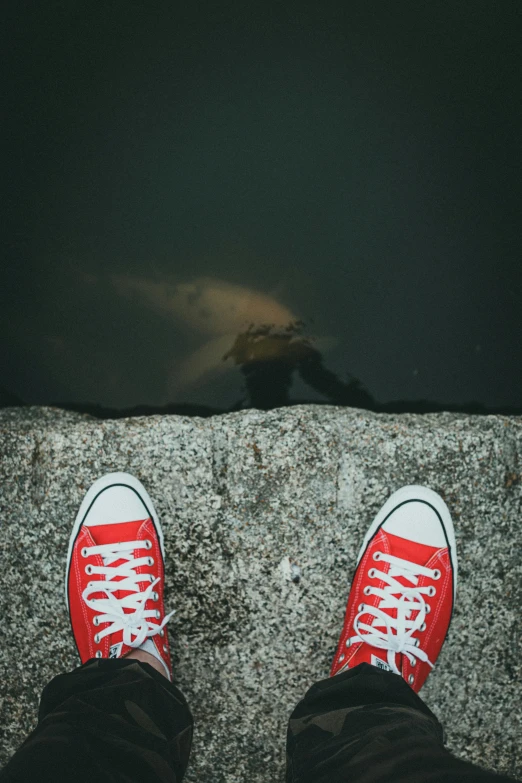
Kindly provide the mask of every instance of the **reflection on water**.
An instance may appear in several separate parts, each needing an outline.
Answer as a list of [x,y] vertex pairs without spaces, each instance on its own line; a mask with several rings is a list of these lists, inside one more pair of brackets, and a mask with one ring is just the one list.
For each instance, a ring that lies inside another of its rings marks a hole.
[[247,331],[237,336],[235,343],[222,359],[232,357],[244,376],[248,393],[247,406],[262,409],[269,409],[285,406],[290,403],[289,391],[292,384],[294,372],[297,372],[304,382],[317,392],[323,395],[333,404],[360,407],[373,407],[375,402],[369,393],[365,390],[357,379],[345,384],[335,374],[324,367],[320,351],[305,337],[300,336],[302,329],[305,325],[303,321],[295,321],[287,325],[283,331],[277,332],[273,325],[266,325],[255,328],[251,325]]
[[[253,363],[258,369],[254,374],[259,378],[261,365],[272,372],[285,366],[290,376],[299,355],[303,359],[310,341],[295,338],[302,333],[304,324],[291,309],[274,296],[244,285],[233,284],[224,280],[210,277],[200,277],[187,282],[172,283],[128,276],[113,276],[113,285],[118,295],[132,298],[135,303],[187,329],[199,339],[199,346],[168,370],[167,393],[170,399],[176,399],[182,393],[186,394],[199,380],[212,373],[221,373],[240,364],[247,378],[251,378]],[[332,347],[336,342],[331,338],[314,339],[317,348]]]
[[[163,413],[203,417],[250,408],[267,410],[299,404],[326,404],[392,413],[423,413],[447,411],[481,414],[496,413],[521,414],[520,408],[495,409],[474,401],[461,404],[446,404],[425,400],[378,403],[359,379],[353,376],[346,382],[326,366],[320,347],[336,344],[335,338],[316,338],[306,335],[305,322],[275,303],[273,299],[248,289],[208,278],[171,287],[144,280],[121,278],[115,282],[121,292],[133,292],[144,297],[149,305],[171,316],[176,316],[204,335],[214,335],[170,372],[170,388],[186,391],[186,401],[159,406],[140,405],[129,408],[107,408],[95,402],[77,403],[55,403],[57,407],[90,414],[102,418],[119,418]],[[244,379],[246,394],[229,407],[219,408],[190,402],[190,386],[204,375],[238,367]],[[290,390],[296,376],[324,399],[290,399]],[[26,405],[23,399],[0,385],[0,408]],[[259,323],[266,314],[278,315],[276,323]],[[231,330],[249,320],[247,328],[234,335]]]
[[[69,285],[69,300],[81,304],[70,310],[62,310],[60,321],[67,331],[40,335],[40,344],[48,358],[55,357],[54,371],[64,384],[73,381],[77,399],[39,400],[40,404],[50,404],[103,417],[172,413],[204,416],[247,408],[270,409],[304,403],[339,405],[385,412],[425,412],[445,410],[473,413],[496,412],[479,403],[445,404],[423,399],[378,403],[360,379],[346,372],[344,381],[332,368],[331,348],[338,347],[341,355],[345,350],[345,335],[311,335],[305,320],[280,299],[280,292],[266,293],[251,286],[241,285],[208,275],[175,281],[164,276],[155,278],[118,274],[77,277],[81,290]],[[6,382],[0,389],[0,407],[24,405],[25,401],[11,391]],[[139,405],[106,407],[100,403],[110,390],[114,399],[138,399]],[[302,397],[291,396],[292,385],[298,380]],[[96,367],[96,386],[85,386]],[[86,342],[86,326],[90,328],[91,343]],[[499,413],[521,413],[504,407]],[[81,319],[82,310],[90,316],[88,321]],[[163,399],[165,403],[150,404],[151,400]],[[243,392],[238,389],[237,379],[243,382]],[[220,394],[215,392],[223,378]]]

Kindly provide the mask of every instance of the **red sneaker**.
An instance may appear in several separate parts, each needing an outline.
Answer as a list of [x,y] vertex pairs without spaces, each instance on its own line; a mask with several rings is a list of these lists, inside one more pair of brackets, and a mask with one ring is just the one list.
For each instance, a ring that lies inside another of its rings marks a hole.
[[138,646],[162,661],[168,678],[173,679],[167,633],[164,627],[174,612],[165,616],[163,595],[164,587],[164,550],[162,530],[150,497],[139,480],[126,473],[110,473],[97,480],[86,493],[75,521],[68,548],[65,593],[74,637],[82,664],[92,658],[120,658]]
[[[348,601],[342,633],[330,672],[330,677],[365,662],[402,676],[415,692],[419,692],[438,656],[448,632],[456,594],[458,569],[454,529],[448,508],[440,496],[431,489],[420,486],[405,486],[394,493],[383,506],[368,530],[359,553]],[[362,636],[360,630],[368,631]]]

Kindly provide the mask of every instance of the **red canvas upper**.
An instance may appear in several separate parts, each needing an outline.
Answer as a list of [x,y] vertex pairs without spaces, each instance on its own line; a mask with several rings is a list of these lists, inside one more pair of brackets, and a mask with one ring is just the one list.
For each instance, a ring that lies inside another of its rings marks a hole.
[[[82,663],[96,656],[96,651],[101,651],[103,658],[120,657],[131,651],[131,647],[125,644],[120,648],[115,646],[123,642],[123,631],[112,633],[102,638],[97,645],[94,640],[94,636],[109,626],[107,622],[94,626],[93,618],[100,613],[88,606],[82,596],[89,583],[106,581],[103,574],[86,574],[85,567],[89,564],[93,566],[104,566],[103,557],[99,554],[90,554],[85,558],[81,553],[83,548],[93,546],[128,541],[151,541],[152,545],[150,549],[134,549],[134,558],[152,557],[154,561],[153,565],[140,565],[134,569],[137,574],[149,574],[161,580],[152,588],[158,595],[158,600],[154,601],[152,597],[146,601],[145,609],[159,610],[160,615],[159,619],[152,618],[149,622],[160,625],[165,615],[164,602],[164,568],[160,545],[155,527],[151,518],[115,524],[108,524],[89,527],[82,525],[73,546],[68,579],[69,606],[72,629]],[[149,637],[172,674],[167,628],[163,626],[162,633]],[[89,600],[107,598],[106,593],[102,590],[90,594]],[[130,594],[130,590],[114,591],[113,595],[118,599]],[[140,591],[145,591],[150,584],[150,580],[139,583]],[[128,561],[124,558],[111,563],[110,567],[115,567]],[[109,577],[109,581],[121,581],[122,576]],[[126,614],[134,611],[128,607],[123,609]]]
[[[401,584],[410,588],[420,588],[432,585],[437,590],[434,596],[422,594],[426,604],[430,606],[430,613],[425,616],[426,631],[416,630],[412,637],[420,640],[420,649],[425,651],[430,662],[435,663],[447,634],[453,607],[453,573],[448,547],[438,548],[417,543],[386,532],[382,528],[369,542],[356,570],[349,595],[343,628],[331,669],[331,676],[365,662],[388,669],[388,651],[361,641],[352,642],[351,646],[346,647],[346,640],[357,635],[353,625],[361,604],[379,607],[383,596],[363,594],[364,588],[368,586],[384,589],[390,586],[380,578],[369,578],[368,572],[373,569],[387,574],[392,566],[383,560],[374,560],[373,555],[379,551],[433,569],[438,569],[442,572],[439,580],[419,574],[417,585],[403,576],[393,577]],[[414,678],[411,686],[416,693],[421,689],[431,669],[430,663],[417,660],[413,667],[407,655],[398,652],[395,656],[396,665],[407,683],[411,674]],[[367,612],[359,616],[358,621],[371,625],[376,619],[374,615]],[[386,608],[381,610],[393,618],[397,619],[397,609]],[[411,611],[408,621],[415,620],[420,611]],[[359,628],[361,636],[366,637],[367,629]],[[386,634],[386,628],[379,626],[379,630]],[[394,591],[394,595],[398,600],[401,594]]]

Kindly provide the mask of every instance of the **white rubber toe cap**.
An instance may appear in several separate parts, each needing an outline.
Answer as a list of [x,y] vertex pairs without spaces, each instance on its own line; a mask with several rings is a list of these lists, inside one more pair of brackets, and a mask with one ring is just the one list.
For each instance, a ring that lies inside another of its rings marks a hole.
[[94,501],[87,514],[84,523],[88,528],[99,525],[114,524],[149,518],[149,513],[146,507],[134,490],[125,486],[114,485],[101,491]]
[[150,499],[139,481],[129,474],[121,472],[106,475],[94,483],[85,498],[80,511],[81,522],[88,527],[147,519],[154,513],[152,508],[148,508],[146,504]]
[[407,500],[397,507],[388,518],[381,528],[386,532],[421,544],[440,548],[448,545],[440,518],[432,506],[419,500]]

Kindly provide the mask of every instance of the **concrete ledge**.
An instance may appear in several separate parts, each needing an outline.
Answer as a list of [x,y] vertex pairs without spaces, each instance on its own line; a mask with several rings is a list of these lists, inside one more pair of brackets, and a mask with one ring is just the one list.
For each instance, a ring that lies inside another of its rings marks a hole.
[[85,491],[96,478],[109,471],[124,470],[137,475],[152,496],[164,528],[167,557],[166,608],[178,609],[169,625],[177,682],[189,700],[197,724],[187,783],[283,781],[286,725],[291,710],[314,681],[327,677],[341,627],[357,551],[369,524],[388,495],[404,484],[424,483],[445,497],[455,522],[459,562],[457,604],[450,632],[436,667],[420,694],[445,726],[449,749],[462,758],[499,772],[522,777],[522,417],[470,416],[461,414],[387,415],[352,409],[307,405],[266,412],[251,410],[204,419],[168,416],[103,421],[51,408],[15,408],[0,410],[1,588],[3,641],[0,656],[3,715],[0,765],[6,761],[34,725],[41,689],[51,677],[78,664],[63,597],[64,564],[70,529]]

